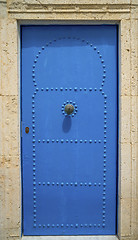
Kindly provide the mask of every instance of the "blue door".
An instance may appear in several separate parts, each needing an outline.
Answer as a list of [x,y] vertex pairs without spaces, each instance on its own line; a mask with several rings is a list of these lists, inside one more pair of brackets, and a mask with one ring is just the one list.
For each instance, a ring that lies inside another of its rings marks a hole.
[[21,31],[21,47],[22,51],[21,66],[22,86],[21,84],[22,108],[22,172],[23,194],[23,231],[24,235],[97,235],[116,234],[116,221],[117,151],[117,26],[113,25],[83,26],[72,26],[22,26]]

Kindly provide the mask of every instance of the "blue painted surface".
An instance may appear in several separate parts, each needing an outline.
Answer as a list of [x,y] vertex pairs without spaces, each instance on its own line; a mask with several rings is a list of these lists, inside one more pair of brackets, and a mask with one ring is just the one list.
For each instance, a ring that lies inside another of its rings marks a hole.
[[[117,149],[117,26],[104,26],[22,26],[22,57],[21,61],[22,69],[22,160],[23,182],[23,227],[24,235],[87,235],[116,234],[116,183]],[[73,104],[75,108],[73,114],[69,116],[65,116],[64,108],[67,103]],[[24,133],[27,125],[30,130],[28,134]]]

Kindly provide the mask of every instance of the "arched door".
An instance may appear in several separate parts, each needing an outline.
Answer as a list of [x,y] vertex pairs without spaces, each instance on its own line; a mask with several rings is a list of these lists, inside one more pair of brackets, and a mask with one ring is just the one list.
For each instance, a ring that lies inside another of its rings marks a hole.
[[104,26],[22,26],[22,56],[21,60],[22,80],[22,156],[23,188],[23,227],[24,235],[75,235],[116,234],[116,197],[117,141],[117,27],[112,25]]

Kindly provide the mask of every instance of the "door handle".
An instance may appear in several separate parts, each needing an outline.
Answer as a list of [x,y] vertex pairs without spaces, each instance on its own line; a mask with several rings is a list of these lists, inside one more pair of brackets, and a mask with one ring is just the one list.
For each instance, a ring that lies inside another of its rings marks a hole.
[[69,104],[65,105],[65,110],[64,108],[65,112],[69,115],[72,114],[74,110],[74,106],[72,104]]

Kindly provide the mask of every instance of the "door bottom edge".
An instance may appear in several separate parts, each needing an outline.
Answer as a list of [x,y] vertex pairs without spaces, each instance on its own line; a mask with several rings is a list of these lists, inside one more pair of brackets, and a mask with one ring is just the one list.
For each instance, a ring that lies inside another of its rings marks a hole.
[[103,236],[99,235],[100,236],[96,235],[90,236],[91,235],[87,236],[82,235],[84,236],[79,235],[81,236],[22,236],[21,240],[119,240],[118,236],[116,235],[101,235]]

